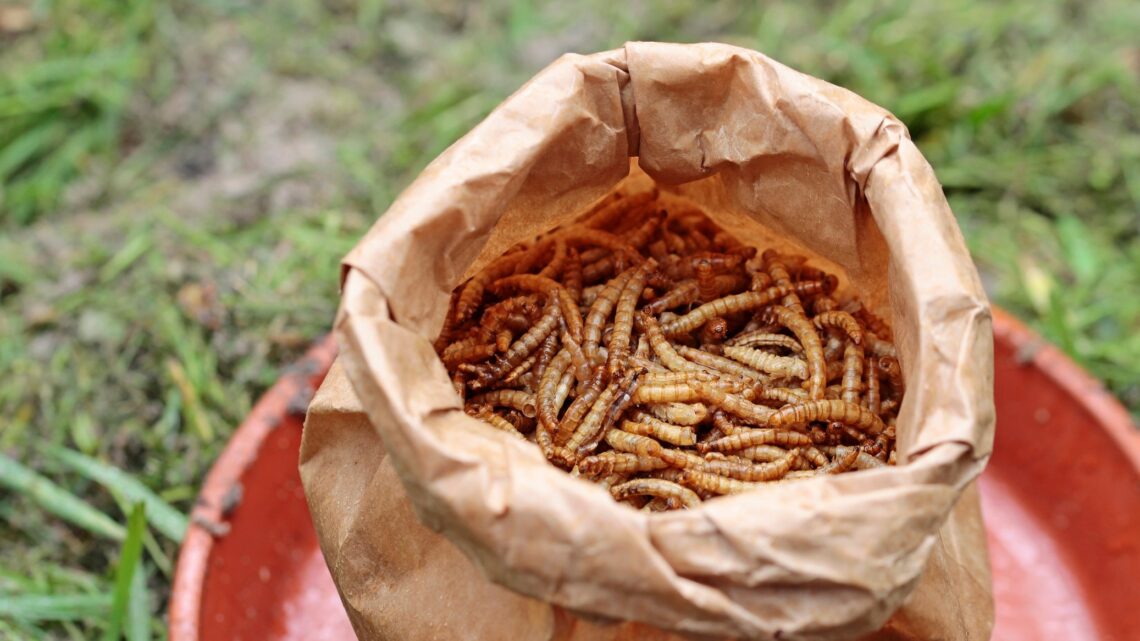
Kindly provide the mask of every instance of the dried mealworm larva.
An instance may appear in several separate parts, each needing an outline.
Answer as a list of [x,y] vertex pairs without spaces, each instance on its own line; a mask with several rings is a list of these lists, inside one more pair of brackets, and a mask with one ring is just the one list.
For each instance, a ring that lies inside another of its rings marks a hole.
[[828,327],[834,327],[839,329],[848,335],[852,342],[858,345],[862,344],[864,333],[858,322],[854,317],[847,313],[842,311],[830,311],[819,313],[812,319],[815,326],[821,329]]
[[866,392],[863,405],[873,414],[877,414],[881,412],[880,403],[880,389],[878,365],[878,359],[874,357],[867,357],[865,365],[865,378],[866,382],[865,389]]
[[527,438],[515,426],[506,419],[496,414],[486,406],[480,406],[470,413],[473,417],[477,418],[496,429],[507,433],[524,440]]
[[563,271],[563,280],[564,286],[571,298],[575,301],[580,301],[582,296],[583,286],[583,275],[582,270],[583,266],[579,252],[573,248],[568,249],[567,258]]
[[613,486],[610,490],[615,499],[622,500],[631,496],[645,495],[668,499],[670,508],[675,509],[683,508],[690,509],[699,506],[701,499],[692,490],[672,482],[660,479],[642,478],[628,481],[619,485]]
[[685,470],[681,475],[681,482],[687,486],[720,495],[746,492],[763,486],[762,483],[742,481],[698,470]]
[[775,426],[789,426],[817,421],[831,421],[843,423],[872,434],[878,434],[883,431],[884,425],[880,417],[861,406],[840,400],[821,399],[807,401],[801,404],[787,406],[777,411],[768,417],[768,424]]
[[698,403],[664,402],[647,404],[646,408],[651,415],[663,421],[680,425],[692,426],[700,424],[708,417],[709,411],[705,405]]
[[645,313],[638,315],[638,323],[644,332],[653,350],[664,365],[674,371],[687,371],[708,372],[707,368],[687,360],[681,356],[668,341],[656,319]]
[[453,367],[460,364],[480,361],[488,358],[495,354],[496,350],[496,344],[484,344],[457,342],[445,348],[441,358],[446,366]]
[[744,381],[765,382],[771,379],[768,375],[737,361],[705,351],[684,346],[678,346],[675,351],[682,357],[707,369],[724,375],[728,375]]
[[613,326],[613,331],[607,346],[609,352],[607,362],[607,367],[612,375],[615,374],[629,354],[633,327],[634,311],[649,272],[656,268],[656,261],[650,258],[637,268],[622,291],[617,302]]
[[599,366],[595,368],[589,384],[578,395],[567,409],[560,422],[555,437],[555,443],[562,446],[577,429],[580,423],[590,410],[599,396],[607,387],[606,383],[607,377],[604,367]]
[[786,357],[746,347],[734,346],[725,346],[724,351],[726,356],[753,369],[779,377],[804,379],[808,379],[808,366],[806,361],[795,357]]
[[651,437],[664,442],[680,446],[692,446],[697,442],[696,433],[690,426],[673,425],[650,416],[644,418],[652,418],[654,422],[645,422],[623,421],[621,425],[622,430],[635,434]]
[[740,450],[758,445],[772,444],[787,447],[812,446],[812,441],[806,434],[768,428],[770,429],[753,429],[739,432],[710,442],[700,443],[696,448],[701,452],[728,452]]
[[467,400],[467,404],[507,407],[519,410],[525,417],[534,418],[537,414],[537,407],[535,395],[519,390],[501,389],[488,392],[471,397]]
[[797,354],[802,354],[804,348],[793,338],[786,335],[760,331],[755,331],[737,335],[725,342],[729,345],[754,348],[769,347],[781,347]]
[[785,306],[774,306],[768,308],[765,313],[778,323],[791,331],[803,346],[808,368],[809,396],[814,399],[822,399],[826,383],[826,363],[820,338],[814,326],[802,312],[798,312]]
[[879,358],[878,362],[879,370],[887,379],[895,393],[900,396],[904,393],[905,389],[901,367],[899,362],[896,358],[885,356]]
[[456,318],[459,323],[471,318],[482,300],[487,284],[512,273],[522,258],[522,254],[509,254],[492,261],[466,283],[463,287],[456,305]]
[[592,475],[631,474],[654,471],[668,467],[668,463],[659,458],[648,456],[640,456],[636,454],[612,450],[584,458],[578,463],[578,468],[583,474]]
[[841,398],[847,403],[860,404],[860,394],[862,386],[864,355],[862,347],[853,342],[847,344],[844,354],[844,372],[842,382],[842,393]]
[[663,332],[668,336],[674,336],[691,332],[709,320],[716,317],[722,317],[744,311],[754,310],[769,304],[790,292],[789,287],[773,287],[763,291],[751,291],[728,296],[706,303],[689,313],[671,322],[662,328]]
[[561,402],[557,402],[556,391],[559,383],[571,364],[571,353],[564,347],[553,359],[544,372],[540,382],[536,400],[538,417],[541,426],[551,433],[556,432],[558,420],[557,413],[561,406]]
[[616,305],[620,296],[626,285],[633,276],[637,268],[631,268],[613,279],[599,292],[588,310],[583,331],[583,349],[589,358],[596,361],[596,353],[601,342],[603,331],[606,321]]

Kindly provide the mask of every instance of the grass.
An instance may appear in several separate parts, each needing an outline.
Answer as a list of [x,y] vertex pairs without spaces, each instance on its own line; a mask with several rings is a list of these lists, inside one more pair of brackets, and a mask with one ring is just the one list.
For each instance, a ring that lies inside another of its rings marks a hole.
[[199,482],[235,426],[281,369],[328,327],[336,304],[337,261],[423,166],[535,72],[563,52],[611,49],[626,40],[725,41],[758,49],[798,69],[842,84],[901,116],[941,179],[994,300],[1022,317],[1109,385],[1137,417],[1140,409],[1140,88],[1140,7],[1124,0],[1043,4],[1026,0],[980,4],[956,0],[916,7],[900,0],[797,3],[696,2],[547,4],[500,0],[469,9],[466,3],[286,0],[275,3],[79,0],[45,0],[31,4],[31,27],[16,34],[0,26],[0,428],[0,636],[15,638],[162,638],[174,554]]

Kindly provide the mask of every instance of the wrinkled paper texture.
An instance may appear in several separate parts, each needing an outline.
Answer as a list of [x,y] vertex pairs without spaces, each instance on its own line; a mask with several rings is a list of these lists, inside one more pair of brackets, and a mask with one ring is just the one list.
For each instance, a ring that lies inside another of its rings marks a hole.
[[[343,412],[312,410],[300,466],[324,553],[358,634],[364,639],[568,639],[671,638],[665,631],[695,638],[786,639],[851,639],[879,629],[878,638],[988,639],[993,617],[984,533],[973,483],[990,456],[994,426],[990,313],[977,274],[933,172],[895,117],[850,92],[789,69],[756,52],[718,44],[685,45],[630,43],[622,49],[588,56],[566,55],[536,76],[429,166],[345,259],[342,302],[336,323],[345,377],[325,408],[358,403],[365,421],[343,421]],[[454,287],[506,248],[565,222],[617,186],[629,192],[650,187],[654,180],[670,199],[694,201],[744,243],[792,249],[843,275],[844,286],[892,320],[908,389],[898,420],[900,466],[805,480],[709,501],[697,510],[648,514],[614,502],[605,491],[547,464],[537,447],[502,434],[467,416],[432,348]],[[609,619],[647,622],[649,626],[603,625]]]

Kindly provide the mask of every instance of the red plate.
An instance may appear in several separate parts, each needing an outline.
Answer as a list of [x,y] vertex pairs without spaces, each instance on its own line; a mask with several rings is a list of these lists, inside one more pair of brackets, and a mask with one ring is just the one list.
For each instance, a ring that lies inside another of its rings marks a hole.
[[[995,312],[995,393],[999,426],[994,456],[980,483],[993,567],[997,619],[995,641],[1106,639],[1122,641],[1139,638],[1140,622],[1140,438],[1125,411],[1103,388],[1054,348],[1046,344],[1004,313]],[[261,641],[354,639],[353,634],[319,550],[299,480],[297,462],[304,408],[334,359],[335,345],[330,337],[317,345],[261,399],[208,475],[181,550],[170,604],[170,641],[190,641],[222,639]]]

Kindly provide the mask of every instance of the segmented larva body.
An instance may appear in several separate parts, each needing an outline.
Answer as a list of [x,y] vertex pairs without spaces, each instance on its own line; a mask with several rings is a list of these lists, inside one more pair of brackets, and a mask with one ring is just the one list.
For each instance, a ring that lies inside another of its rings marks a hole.
[[808,369],[807,362],[799,358],[782,356],[746,347],[734,346],[724,346],[724,352],[726,356],[755,370],[779,377],[803,379],[808,379]]
[[656,261],[650,258],[637,268],[620,294],[616,307],[613,329],[607,347],[609,352],[607,363],[607,367],[613,376],[629,355],[635,309],[649,272],[656,268]]
[[768,424],[778,427],[800,425],[818,421],[837,422],[845,424],[871,434],[879,434],[885,427],[879,416],[859,405],[836,399],[809,400],[801,404],[787,406],[768,416]]
[[709,320],[715,317],[722,317],[744,311],[754,310],[762,307],[785,295],[789,291],[789,287],[773,287],[763,291],[752,291],[728,296],[706,303],[689,313],[671,322],[662,328],[663,332],[668,336],[674,336],[691,332]]
[[802,354],[804,348],[793,338],[786,335],[760,331],[754,331],[738,335],[726,341],[727,345],[752,348],[777,347],[784,348],[795,354]]
[[802,312],[798,312],[785,306],[775,306],[767,308],[765,314],[793,333],[803,346],[808,368],[809,396],[814,399],[821,399],[826,385],[826,377],[827,367],[820,338],[814,326]]
[[[765,373],[738,361],[701,350],[684,346],[679,346],[675,349],[680,356],[705,368],[746,381],[757,382],[766,382],[771,378]],[[725,346],[726,355],[730,348]]]
[[622,430],[635,434],[651,437],[660,441],[680,446],[691,446],[695,444],[697,439],[695,431],[692,427],[670,424],[650,416],[646,416],[640,421],[624,421],[620,424]]
[[606,373],[604,367],[599,366],[594,369],[594,373],[588,385],[578,395],[567,409],[560,422],[555,437],[555,443],[562,446],[570,438],[604,389],[606,389]]
[[487,359],[496,353],[496,345],[492,343],[488,344],[478,344],[475,339],[467,339],[471,342],[459,342],[451,344],[444,349],[441,359],[447,367],[453,367],[460,364],[470,363]]
[[640,478],[628,481],[610,488],[611,493],[617,501],[623,500],[635,496],[646,495],[664,499],[668,501],[672,509],[684,508],[689,509],[698,507],[701,501],[698,495],[691,490],[678,484],[661,479],[647,478]]
[[867,357],[865,364],[865,378],[866,382],[865,389],[864,407],[870,412],[876,414],[880,413],[880,387],[878,365],[878,359],[874,357]]
[[[557,413],[561,406],[560,402],[556,403],[557,399],[556,391],[562,378],[567,372],[572,360],[570,352],[564,347],[554,358],[547,367],[540,381],[536,400],[538,417],[542,428],[551,433],[557,431],[558,418]],[[564,403],[565,395],[562,399]]]
[[625,286],[633,276],[637,268],[631,268],[613,279],[599,292],[588,310],[583,331],[583,349],[588,357],[592,360],[596,360],[596,353],[601,342],[604,327],[606,321],[616,305]]
[[844,356],[844,371],[842,381],[842,392],[841,397],[846,403],[859,404],[862,385],[863,364],[865,359],[863,350],[860,345],[851,342],[846,345]]
[[855,345],[861,345],[863,341],[863,331],[856,319],[846,312],[836,310],[817,314],[812,320],[816,327],[820,329],[831,327],[842,330],[850,339]]
[[456,320],[460,323],[472,317],[482,300],[487,284],[514,272],[516,267],[522,258],[522,254],[508,254],[497,259],[486,266],[463,286],[456,305]]
[[586,457],[578,462],[578,468],[582,474],[592,475],[631,474],[655,471],[667,468],[669,464],[659,458],[648,456],[640,456],[636,454],[611,450],[600,454]]
[[525,417],[534,418],[537,414],[537,403],[534,395],[520,390],[502,389],[483,393],[469,398],[468,402],[475,405],[482,405],[502,407],[508,407],[519,410]]
[[638,316],[638,321],[646,336],[652,349],[664,365],[672,371],[682,371],[707,372],[707,368],[691,362],[680,356],[677,351],[667,340],[657,320],[651,316],[643,313]]
[[651,415],[663,421],[680,425],[693,426],[702,423],[707,417],[709,413],[708,407],[700,403],[663,402],[665,403],[650,403],[645,406]]
[[555,239],[554,245],[553,255],[548,263],[539,273],[540,277],[553,278],[561,274],[567,258],[568,246],[563,240]]
[[468,413],[472,416],[481,420],[499,431],[505,432],[522,440],[526,440],[526,436],[521,432],[511,423],[506,419],[496,414],[486,406],[475,406],[474,410]]
[[732,452],[759,445],[777,445],[783,447],[805,447],[813,445],[811,440],[806,434],[767,428],[765,429],[751,429],[733,434],[710,442],[700,443],[696,448],[701,452]]

